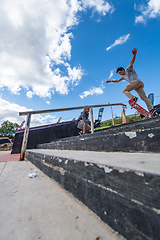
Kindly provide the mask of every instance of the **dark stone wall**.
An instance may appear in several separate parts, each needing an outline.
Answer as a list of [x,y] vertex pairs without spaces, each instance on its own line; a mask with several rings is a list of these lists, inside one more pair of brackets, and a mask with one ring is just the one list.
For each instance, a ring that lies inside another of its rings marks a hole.
[[83,203],[116,231],[129,240],[152,240],[150,239],[158,240],[160,235],[160,219],[159,215],[160,203],[160,176],[146,173],[130,171],[123,169],[114,168],[87,162],[75,161],[70,159],[40,154],[27,151],[26,154],[26,158],[30,161],[46,174],[61,184],[62,187],[70,192],[79,200]]
[[[74,136],[78,135],[79,131],[76,126],[76,121],[68,122],[61,123],[57,125],[56,124],[39,127],[34,128],[30,128],[29,133],[27,148],[28,149],[32,149],[36,148],[38,144],[44,143],[48,143],[58,139]],[[12,150],[12,154],[19,153],[20,153],[21,149],[22,142],[23,138],[24,130],[21,130],[16,132]]]

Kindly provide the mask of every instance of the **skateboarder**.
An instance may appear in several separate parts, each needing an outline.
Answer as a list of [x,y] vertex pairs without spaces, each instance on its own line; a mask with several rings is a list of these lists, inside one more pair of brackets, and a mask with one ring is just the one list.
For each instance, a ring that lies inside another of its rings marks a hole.
[[87,131],[89,131],[91,129],[90,122],[88,119],[89,113],[89,108],[85,108],[83,112],[81,112],[81,114],[78,119],[77,122],[77,128],[81,129],[83,130],[79,133],[83,134]]
[[134,96],[130,93],[130,91],[135,90],[143,101],[145,102],[150,113],[154,116],[159,116],[159,115],[156,110],[157,109],[154,109],[150,101],[146,95],[144,89],[144,84],[138,76],[136,72],[133,68],[133,64],[134,64],[137,52],[137,50],[135,47],[132,51],[133,56],[130,62],[130,64],[126,69],[126,71],[123,67],[119,67],[117,70],[117,73],[121,75],[122,77],[117,80],[107,80],[106,83],[113,82],[117,83],[118,82],[122,81],[123,79],[129,82],[129,84],[124,88],[123,92],[127,97],[131,99],[135,102],[137,102],[138,98]]

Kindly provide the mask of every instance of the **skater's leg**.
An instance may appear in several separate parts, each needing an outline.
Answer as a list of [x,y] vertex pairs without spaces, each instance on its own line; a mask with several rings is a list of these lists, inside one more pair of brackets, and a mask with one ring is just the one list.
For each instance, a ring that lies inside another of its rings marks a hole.
[[133,99],[136,97],[134,96],[129,92],[136,89],[140,87],[143,83],[144,82],[138,81],[135,82],[132,82],[125,87],[123,91],[123,92],[129,99]]
[[78,123],[77,128],[84,130],[83,129],[84,121],[82,120],[81,119]]
[[92,128],[88,125],[90,124],[84,123],[83,128],[83,133],[85,133],[85,132],[90,130]]
[[149,111],[150,111],[154,108],[153,107],[150,101],[146,95],[144,90],[143,87],[144,89],[144,84],[141,84],[143,85],[136,89],[135,90],[143,101],[145,102]]

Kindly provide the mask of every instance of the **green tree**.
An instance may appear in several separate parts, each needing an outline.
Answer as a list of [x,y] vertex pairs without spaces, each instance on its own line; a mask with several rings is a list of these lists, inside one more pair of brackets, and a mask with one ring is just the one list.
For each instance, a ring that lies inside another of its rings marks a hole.
[[7,120],[8,121],[4,121],[1,125],[0,132],[0,137],[7,137],[13,140],[15,135],[16,130],[20,127],[17,123],[13,123]]

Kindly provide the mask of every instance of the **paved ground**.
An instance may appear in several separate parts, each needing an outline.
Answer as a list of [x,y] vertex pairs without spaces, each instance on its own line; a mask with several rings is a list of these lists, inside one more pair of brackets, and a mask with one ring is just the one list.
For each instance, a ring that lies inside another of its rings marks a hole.
[[18,161],[20,157],[20,154],[11,154],[10,151],[0,151],[0,162],[16,161]]
[[[76,200],[64,190],[55,182],[38,170],[36,178],[28,178],[28,173],[32,172],[36,167],[29,162],[23,161],[4,161],[0,163],[0,238],[2,240],[34,240],[38,239],[45,240],[94,240],[96,239],[103,240],[124,239],[121,237],[117,237],[116,233],[113,233],[112,230],[84,206]],[[0,157],[2,161],[3,155],[0,154]]]
[[136,171],[151,173],[155,174],[160,175],[160,154],[150,153],[135,153],[113,152],[105,152],[83,151],[61,150],[35,149],[34,150],[30,150],[32,151],[44,154],[63,157],[82,161],[92,162],[98,164],[102,164],[113,167]]

